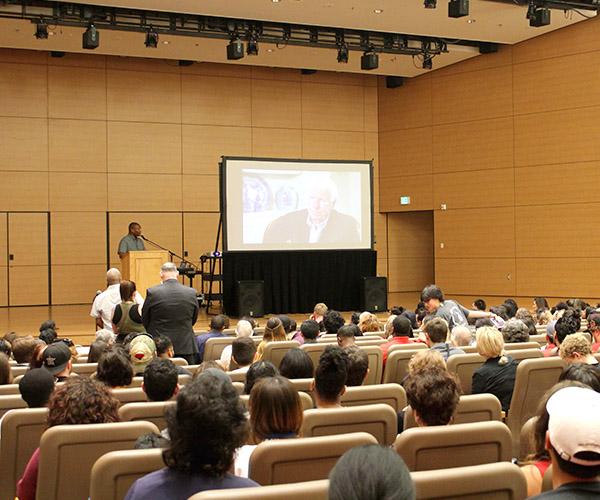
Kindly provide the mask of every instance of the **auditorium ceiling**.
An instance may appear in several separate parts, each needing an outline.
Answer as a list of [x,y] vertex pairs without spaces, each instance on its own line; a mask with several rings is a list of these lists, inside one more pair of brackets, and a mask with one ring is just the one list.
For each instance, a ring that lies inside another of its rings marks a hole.
[[[448,18],[447,0],[438,0],[436,9],[425,9],[422,0],[181,0],[174,1],[160,0],[70,0],[75,3],[247,19],[355,29],[438,37],[450,40],[455,39],[492,42],[502,44],[513,44],[586,20],[583,16],[571,11],[552,10],[551,25],[543,27],[530,27],[526,17],[527,7],[506,1],[470,0],[470,14],[461,18]],[[144,47],[144,34],[123,31],[101,30],[100,46],[93,52],[99,54],[226,63],[225,40],[167,35],[161,35],[159,46],[155,49]],[[360,52],[352,51],[348,64],[338,64],[335,49],[314,48],[289,45],[283,48],[261,42],[259,55],[247,57],[230,63],[273,67],[304,68],[333,71],[360,72]],[[77,52],[89,52],[81,48],[81,27],[55,27],[47,40],[38,40],[33,36],[34,26],[30,21],[1,18],[0,23],[0,47]],[[427,72],[408,55],[380,54],[379,69],[372,70],[372,74],[393,75],[411,77]],[[448,45],[449,51],[434,58],[434,69],[480,55],[477,47],[456,45]],[[593,12],[587,10],[584,15],[593,16]]]

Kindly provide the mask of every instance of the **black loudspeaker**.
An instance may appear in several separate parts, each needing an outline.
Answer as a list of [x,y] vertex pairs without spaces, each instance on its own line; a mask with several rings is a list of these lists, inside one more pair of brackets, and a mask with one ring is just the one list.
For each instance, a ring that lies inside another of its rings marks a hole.
[[402,86],[404,81],[404,78],[399,76],[386,76],[386,88],[391,89],[397,88]]
[[363,280],[361,288],[361,310],[373,312],[373,313],[387,310],[387,278],[383,277],[363,277]]
[[237,281],[237,293],[236,297],[237,309],[237,313],[239,317],[245,316],[258,317],[262,317],[264,314],[264,281],[260,280],[255,280],[253,281]]

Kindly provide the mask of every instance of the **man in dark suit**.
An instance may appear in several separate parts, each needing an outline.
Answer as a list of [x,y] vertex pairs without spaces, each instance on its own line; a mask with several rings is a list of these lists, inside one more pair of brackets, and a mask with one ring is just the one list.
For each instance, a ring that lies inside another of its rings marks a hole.
[[142,311],[142,319],[148,333],[155,337],[162,334],[172,340],[175,357],[185,358],[189,364],[196,364],[198,349],[193,330],[193,326],[197,319],[199,308],[195,289],[180,284],[177,280],[178,272],[175,264],[168,262],[161,267],[161,284],[148,289]]

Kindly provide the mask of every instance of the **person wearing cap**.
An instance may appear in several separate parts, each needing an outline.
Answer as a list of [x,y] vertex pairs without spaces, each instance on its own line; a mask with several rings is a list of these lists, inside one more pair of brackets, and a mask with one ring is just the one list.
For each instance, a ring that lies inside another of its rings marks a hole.
[[568,499],[572,500],[600,498],[600,482],[597,478],[600,474],[600,393],[587,388],[575,387],[567,387],[558,391],[549,398],[546,407],[549,416],[548,427],[545,440],[545,447],[549,452],[553,469],[552,479],[553,489],[531,498],[538,499]]
[[131,361],[135,375],[142,375],[145,369],[151,361],[157,357],[156,345],[153,339],[149,336],[144,334],[140,334],[131,341],[129,345],[129,349]]
[[42,366],[52,374],[56,380],[58,382],[67,380],[71,375],[72,365],[71,359],[72,355],[68,346],[63,342],[56,342],[45,348],[42,354]]
[[27,404],[29,408],[38,408],[45,407],[55,387],[55,380],[53,375],[47,370],[43,368],[36,368],[27,371],[19,382],[19,389],[22,398]]

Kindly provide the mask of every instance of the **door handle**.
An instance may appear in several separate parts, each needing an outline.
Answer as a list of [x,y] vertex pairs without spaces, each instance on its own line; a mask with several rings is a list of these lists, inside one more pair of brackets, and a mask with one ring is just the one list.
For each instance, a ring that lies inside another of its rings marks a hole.
[[9,259],[10,261],[14,261],[14,254],[9,254]]

